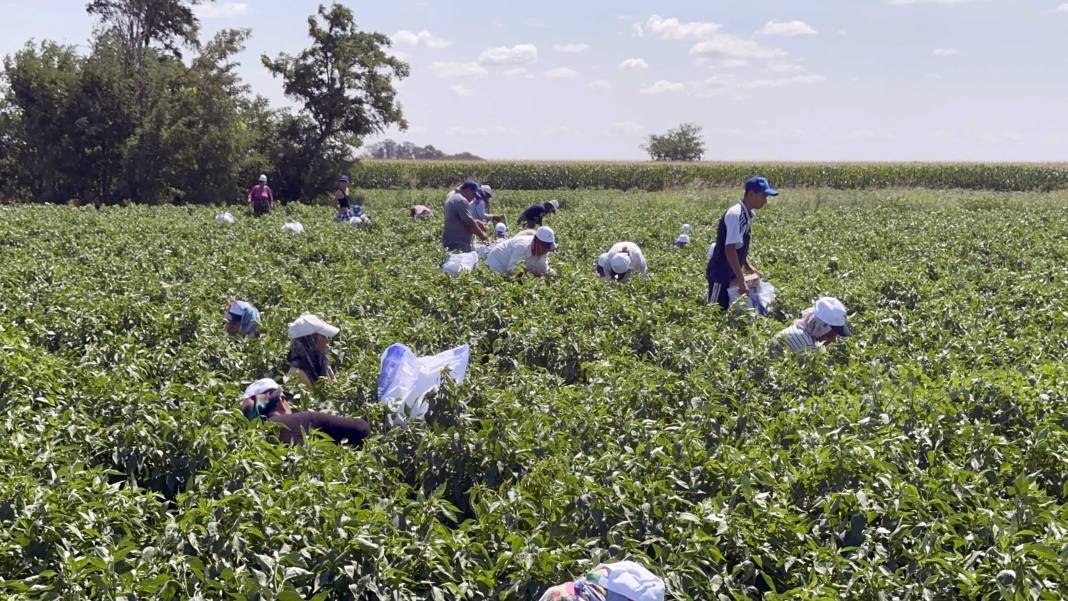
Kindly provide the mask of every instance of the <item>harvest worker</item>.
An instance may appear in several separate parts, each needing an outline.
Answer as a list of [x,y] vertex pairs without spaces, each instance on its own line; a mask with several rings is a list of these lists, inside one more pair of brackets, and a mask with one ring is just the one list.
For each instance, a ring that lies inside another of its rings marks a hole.
[[351,218],[358,215],[358,213],[353,213],[351,206],[351,201],[348,188],[349,188],[350,178],[346,175],[340,175],[338,181],[338,185],[334,194],[334,198],[337,212],[335,220],[339,222],[347,221]]
[[479,184],[473,180],[466,180],[455,190],[448,195],[444,204],[444,225],[442,242],[446,249],[465,253],[472,251],[472,237],[477,235],[482,242],[488,242],[489,238],[481,223],[474,219],[471,204],[480,188]]
[[416,218],[425,219],[430,218],[432,214],[431,209],[424,205],[415,205],[410,208],[410,218]]
[[506,224],[502,222],[498,222],[495,226],[494,230],[495,232],[495,237],[499,239],[502,238],[506,238],[508,235],[508,228]]
[[678,248],[685,248],[691,241],[690,235],[692,231],[692,226],[689,224],[684,224],[681,228],[681,233],[676,239],[674,244]]
[[525,230],[518,233],[513,237],[497,243],[491,247],[486,257],[487,266],[494,272],[507,275],[513,273],[520,263],[525,263],[525,271],[538,276],[544,276],[552,273],[548,263],[548,253],[556,249],[555,235],[553,230],[546,226],[541,226],[537,231]]
[[727,290],[733,285],[737,285],[738,292],[744,296],[749,291],[743,268],[759,277],[760,273],[748,258],[751,223],[755,215],[754,211],[763,208],[767,203],[769,197],[778,195],[778,191],[771,187],[765,177],[755,176],[745,181],[745,192],[743,198],[725,211],[718,223],[716,241],[710,255],[706,270],[706,277],[708,284],[707,303],[718,303],[724,311],[729,308],[730,302]]
[[532,228],[538,226],[542,226],[545,215],[555,213],[559,207],[559,201],[553,199],[539,205],[534,205],[526,209],[519,217],[518,221],[521,226]]
[[601,564],[579,579],[550,588],[541,596],[539,601],[664,601],[666,588],[663,580],[638,563],[629,561],[607,564]]
[[817,353],[821,346],[831,345],[838,337],[851,337],[851,330],[848,324],[846,307],[835,297],[821,297],[815,301],[813,307],[805,310],[800,319],[778,333],[776,338],[780,346],[794,353]]
[[367,422],[361,419],[336,416],[314,411],[305,411],[293,412],[285,397],[283,390],[273,379],[265,378],[249,384],[242,396],[240,409],[249,420],[259,419],[282,425],[278,432],[280,440],[285,444],[298,445],[303,443],[305,432],[318,431],[327,435],[339,444],[346,441],[352,444],[358,444],[370,435],[370,428]]
[[261,174],[258,179],[258,182],[250,191],[247,198],[247,202],[252,209],[254,216],[260,216],[269,213],[273,205],[273,194],[271,189],[267,184],[268,179],[265,174]]
[[493,192],[491,187],[487,185],[482,185],[476,194],[475,198],[472,202],[472,213],[474,218],[485,223],[497,223],[506,222],[504,215],[493,214],[489,212],[489,202],[492,197]]
[[260,324],[260,317],[259,312],[254,306],[247,302],[239,300],[232,300],[225,306],[224,317],[226,321],[226,331],[228,335],[233,336],[237,335],[255,337],[259,336],[258,328]]
[[290,369],[287,375],[297,379],[310,388],[320,379],[324,378],[332,382],[335,381],[335,376],[326,354],[328,339],[334,337],[340,329],[327,323],[314,314],[305,314],[288,325],[288,333],[291,341],[288,357]]
[[602,275],[606,280],[622,282],[628,279],[632,272],[645,276],[647,272],[647,264],[643,253],[639,246],[632,242],[619,242],[612,246],[607,253],[601,268]]

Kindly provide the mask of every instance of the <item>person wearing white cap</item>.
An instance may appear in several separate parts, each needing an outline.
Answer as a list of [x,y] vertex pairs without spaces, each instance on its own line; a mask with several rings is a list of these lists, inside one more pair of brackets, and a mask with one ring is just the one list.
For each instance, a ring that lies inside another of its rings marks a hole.
[[548,254],[557,248],[555,234],[552,229],[546,226],[542,226],[536,230],[525,230],[518,233],[513,237],[494,244],[490,249],[486,257],[486,262],[489,268],[494,272],[507,275],[513,273],[518,267],[520,263],[525,263],[525,271],[534,275],[544,276],[552,273],[548,263]]
[[259,419],[279,424],[278,436],[283,443],[293,445],[303,444],[306,433],[316,431],[326,434],[337,443],[347,442],[359,445],[370,433],[369,424],[363,419],[342,417],[315,411],[302,411],[294,412],[290,406],[280,385],[272,379],[264,378],[250,384],[241,397],[241,410],[248,420]]
[[674,244],[678,248],[683,248],[689,244],[691,240],[690,235],[693,227],[689,224],[684,224],[681,229],[681,233],[676,239]]
[[521,214],[518,219],[518,223],[522,226],[532,228],[542,226],[545,215],[555,213],[559,208],[559,201],[553,199],[539,205],[533,205],[525,210]]
[[226,321],[226,331],[228,335],[233,336],[237,335],[255,337],[259,336],[258,328],[260,324],[260,317],[259,312],[254,306],[247,302],[239,300],[231,300],[224,309],[224,317]]
[[498,222],[495,226],[495,236],[498,238],[506,238],[508,235],[508,228],[506,224],[502,222]]
[[821,347],[832,343],[839,337],[849,337],[852,333],[848,323],[846,307],[837,299],[832,297],[822,297],[816,300],[813,307],[805,310],[800,318],[791,325],[778,333],[776,337],[782,347],[794,353],[817,353]]
[[489,203],[493,194],[492,188],[488,185],[481,185],[474,198],[471,202],[472,214],[475,219],[487,223],[506,223],[506,218],[502,215],[494,214],[489,212]]
[[605,280],[624,282],[633,272],[643,276],[647,275],[647,264],[643,253],[639,246],[632,242],[619,242],[612,246],[605,255],[604,261],[601,267]]
[[550,588],[540,597],[539,601],[664,601],[666,590],[664,581],[640,564],[632,561],[622,561],[617,563],[601,564],[579,579]]
[[334,337],[340,329],[327,323],[314,314],[305,314],[288,325],[288,332],[291,343],[287,359],[290,365],[288,376],[295,378],[310,388],[322,377],[332,381],[336,379],[327,355],[327,340]]
[[270,212],[274,202],[272,190],[267,184],[268,180],[266,174],[261,174],[258,179],[258,183],[251,189],[247,197],[247,203],[252,208],[254,216],[260,216]]

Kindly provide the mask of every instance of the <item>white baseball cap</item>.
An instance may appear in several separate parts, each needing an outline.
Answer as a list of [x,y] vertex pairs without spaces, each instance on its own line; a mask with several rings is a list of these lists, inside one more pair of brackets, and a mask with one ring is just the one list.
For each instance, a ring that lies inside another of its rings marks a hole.
[[553,206],[554,210],[558,210],[559,208],[559,201],[555,199],[552,199],[548,201],[549,204]]
[[496,234],[503,235],[507,234],[508,230],[507,225],[500,222],[496,224],[495,229]]
[[487,196],[492,196],[492,192],[493,192],[492,188],[488,185],[481,185],[481,191]]
[[535,237],[540,241],[549,245],[555,249],[556,246],[555,235],[554,231],[548,226],[540,226],[535,233]]
[[627,273],[631,267],[631,259],[627,254],[619,253],[612,256],[610,263],[611,269],[615,274],[621,275]]
[[848,325],[847,315],[847,311],[843,304],[837,299],[833,297],[821,297],[814,302],[813,312],[816,317],[829,326],[837,333],[842,336],[851,336],[851,330]]
[[267,176],[265,174],[261,174],[258,179],[258,181],[262,183],[266,183],[268,180]]
[[328,338],[331,338],[340,332],[339,328],[327,323],[317,316],[313,314],[304,314],[295,321],[288,325],[288,331],[290,339],[295,339],[314,334],[320,334]]
[[254,397],[259,394],[260,394],[281,388],[276,381],[270,378],[263,378],[251,383],[245,390],[243,394],[242,399]]
[[599,582],[606,590],[623,596],[630,601],[664,601],[665,595],[665,584],[661,579],[640,564],[631,561],[603,564],[608,570],[608,574]]

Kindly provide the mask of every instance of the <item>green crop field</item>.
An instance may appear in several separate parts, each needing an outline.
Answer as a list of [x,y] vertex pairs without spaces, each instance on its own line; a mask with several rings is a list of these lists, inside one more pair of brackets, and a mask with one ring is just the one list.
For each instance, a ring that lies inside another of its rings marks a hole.
[[[524,600],[603,561],[635,558],[666,579],[668,599],[1060,599],[1068,588],[1068,193],[784,188],[754,223],[753,259],[779,293],[770,317],[739,311],[725,315],[703,304],[705,253],[720,213],[738,194],[721,188],[655,193],[594,190],[510,191],[505,183],[494,201],[512,219],[530,202],[561,197],[564,210],[547,219],[559,236],[553,278],[501,277],[484,268],[454,279],[439,272],[442,190],[367,190],[370,230],[334,224],[330,208],[289,205],[257,221],[236,207],[237,224],[215,224],[211,207],[0,208],[0,595],[5,599],[243,599]],[[355,450],[319,440],[297,448],[276,444],[269,426],[244,419],[237,396],[254,379],[285,374],[286,324],[307,310],[342,328],[330,347],[338,380],[295,395],[295,406],[363,417],[372,423],[373,436]],[[473,350],[466,381],[434,394],[432,414],[407,431],[387,430],[375,395],[381,352],[396,341],[426,355],[467,343]],[[821,294],[837,296],[849,307],[855,336],[806,361],[767,352],[775,335]],[[648,257],[652,278],[611,287],[591,275],[596,256],[620,239],[640,243]],[[263,339],[229,339],[222,330],[222,306],[235,296],[261,308]],[[438,209],[431,221],[411,221],[405,207],[418,201]],[[693,223],[695,243],[680,251],[671,245],[681,223]],[[283,235],[281,225],[293,217],[305,225],[304,235]]]

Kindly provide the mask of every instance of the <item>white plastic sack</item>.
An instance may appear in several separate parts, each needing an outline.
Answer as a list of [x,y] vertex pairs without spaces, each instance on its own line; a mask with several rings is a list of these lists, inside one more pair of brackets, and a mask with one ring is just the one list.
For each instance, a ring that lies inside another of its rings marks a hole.
[[371,225],[371,221],[370,217],[366,214],[360,214],[362,215],[351,217],[348,221],[349,225],[356,227],[366,227]]
[[216,223],[221,223],[232,224],[236,223],[236,218],[232,214],[228,212],[224,212],[216,215],[214,219]]
[[300,234],[298,233],[304,233],[304,228],[302,224],[294,221],[285,223],[282,227],[283,232]]
[[[775,288],[770,284],[761,280],[757,285],[750,288],[747,301],[750,308],[756,309],[759,314],[766,316],[769,312],[772,305],[776,297]],[[728,290],[729,303],[732,305],[740,299],[741,295],[738,290],[737,286],[731,286]]]
[[476,251],[465,253],[448,254],[441,268],[444,273],[453,276],[457,276],[461,274],[471,272],[476,266],[480,257]]
[[462,384],[470,358],[470,347],[465,345],[429,357],[418,357],[409,347],[396,343],[389,346],[382,355],[378,387],[378,401],[388,406],[390,413],[390,424],[404,426],[409,419],[423,419],[429,408],[429,403],[424,400],[426,395],[440,386],[442,374],[447,368],[450,379]]
[[475,244],[473,247],[474,251],[478,256],[479,258],[484,259],[486,258],[493,246],[492,244]]

